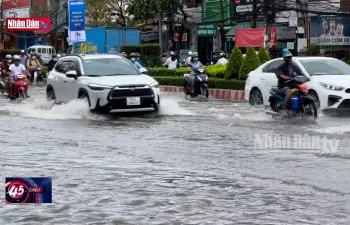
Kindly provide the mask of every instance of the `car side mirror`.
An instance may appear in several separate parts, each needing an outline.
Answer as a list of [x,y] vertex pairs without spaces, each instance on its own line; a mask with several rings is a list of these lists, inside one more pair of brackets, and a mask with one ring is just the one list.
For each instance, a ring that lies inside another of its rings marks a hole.
[[76,80],[78,76],[78,75],[77,71],[73,70],[66,72],[66,76],[69,78],[74,78]]

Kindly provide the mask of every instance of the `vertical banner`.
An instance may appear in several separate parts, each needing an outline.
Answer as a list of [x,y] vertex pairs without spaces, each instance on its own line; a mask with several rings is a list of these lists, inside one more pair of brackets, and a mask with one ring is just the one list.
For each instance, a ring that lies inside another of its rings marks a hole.
[[271,27],[271,33],[270,44],[270,48],[274,48],[277,47],[277,28],[275,27]]
[[68,36],[69,38],[69,42],[72,43],[85,42],[86,40],[85,25],[85,0],[69,0],[68,7],[68,16],[69,32]]

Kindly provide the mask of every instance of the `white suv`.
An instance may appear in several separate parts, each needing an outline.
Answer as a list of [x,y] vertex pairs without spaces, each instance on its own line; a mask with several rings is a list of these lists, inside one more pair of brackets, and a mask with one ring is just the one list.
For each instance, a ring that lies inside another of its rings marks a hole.
[[90,55],[82,55],[66,56],[59,59],[52,71],[49,72],[47,82],[46,93],[48,100],[55,100],[55,103],[65,103],[78,98],[87,100],[92,111],[107,113],[114,111],[157,111],[160,100],[160,92],[157,81],[151,77],[142,73],[134,67],[130,61],[120,56],[109,54],[92,54]]

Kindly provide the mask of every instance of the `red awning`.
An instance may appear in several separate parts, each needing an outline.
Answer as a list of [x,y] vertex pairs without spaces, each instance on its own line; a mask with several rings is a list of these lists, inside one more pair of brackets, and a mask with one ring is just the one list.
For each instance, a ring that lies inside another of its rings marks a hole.
[[264,47],[265,45],[264,38],[265,32],[265,28],[254,28],[256,29],[248,28],[237,28],[235,32],[235,46],[238,47]]

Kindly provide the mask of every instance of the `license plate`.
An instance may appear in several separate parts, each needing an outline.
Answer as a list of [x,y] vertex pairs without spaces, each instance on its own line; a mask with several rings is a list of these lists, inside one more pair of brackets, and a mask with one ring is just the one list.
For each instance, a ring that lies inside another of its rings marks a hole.
[[127,105],[129,106],[140,105],[141,101],[140,103],[140,97],[127,97]]

